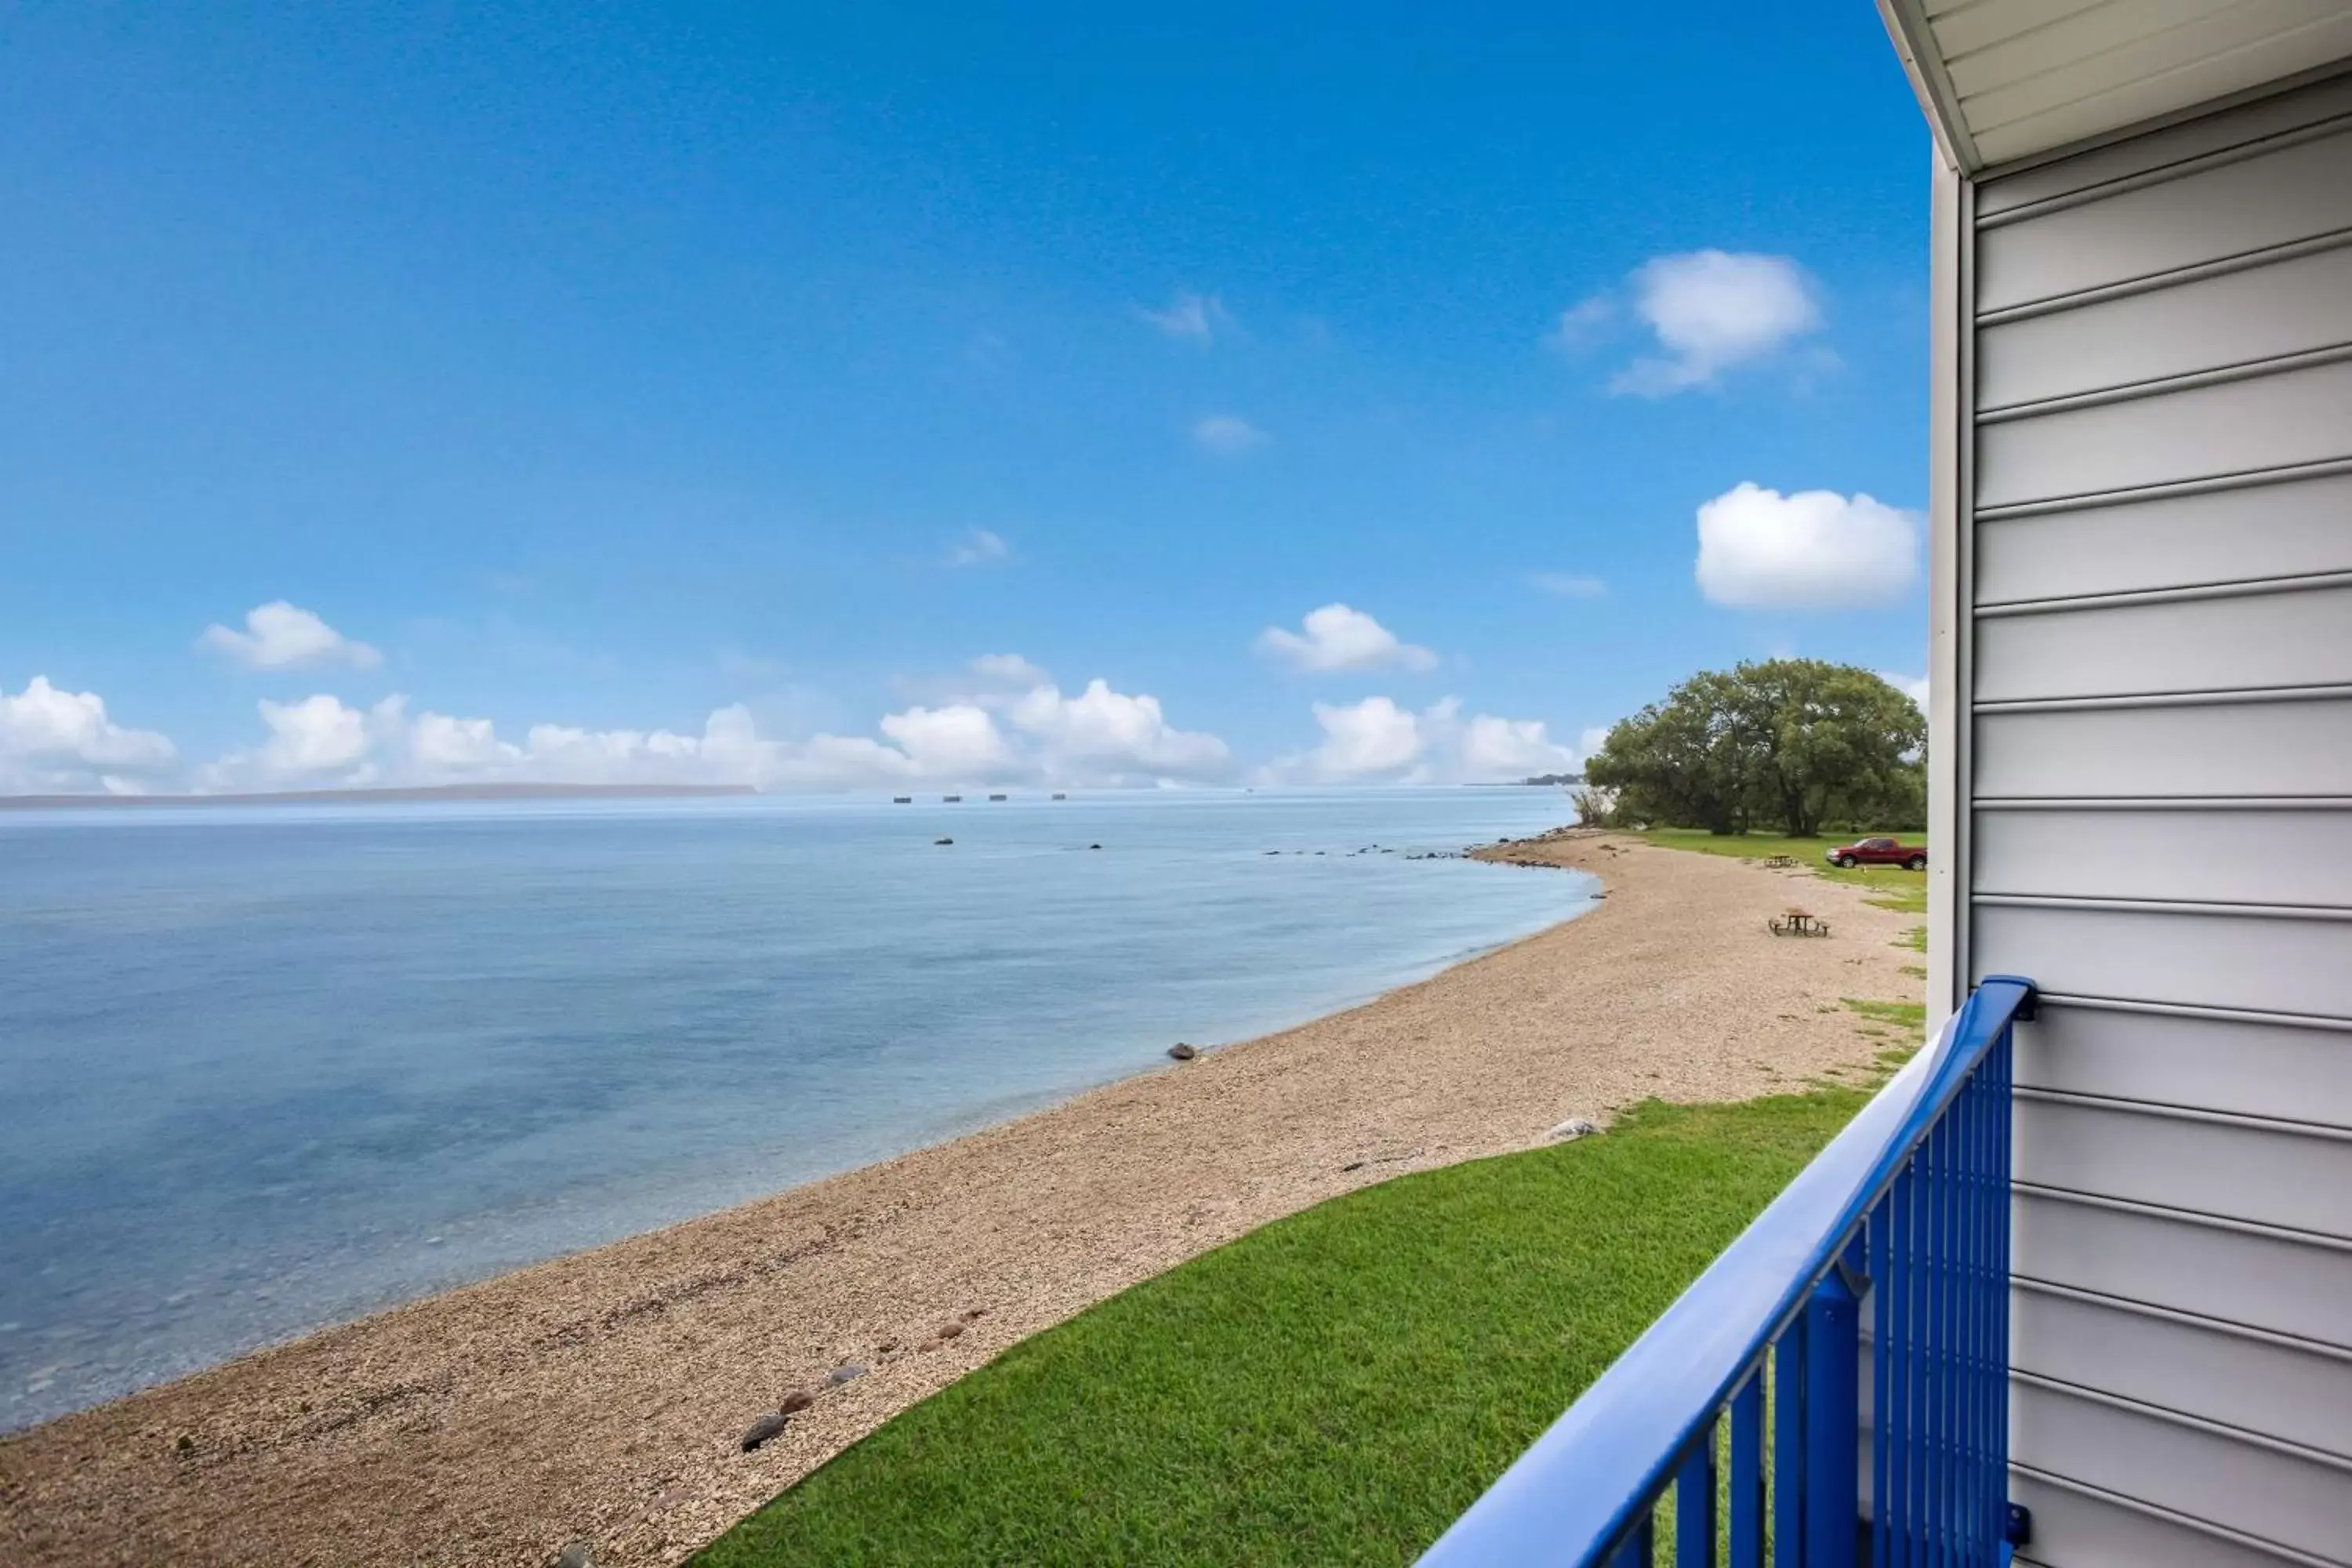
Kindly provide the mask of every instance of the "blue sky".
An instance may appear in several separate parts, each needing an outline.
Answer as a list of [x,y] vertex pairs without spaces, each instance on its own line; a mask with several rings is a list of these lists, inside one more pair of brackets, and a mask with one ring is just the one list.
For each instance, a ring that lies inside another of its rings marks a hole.
[[1872,5],[1843,0],[1792,7],[1056,6],[29,6],[0,23],[0,789],[262,787],[475,777],[742,777],[771,785],[1492,776],[1557,759],[1693,668],[1791,651],[1916,674],[1925,664],[1916,516],[1925,499],[1927,135]]

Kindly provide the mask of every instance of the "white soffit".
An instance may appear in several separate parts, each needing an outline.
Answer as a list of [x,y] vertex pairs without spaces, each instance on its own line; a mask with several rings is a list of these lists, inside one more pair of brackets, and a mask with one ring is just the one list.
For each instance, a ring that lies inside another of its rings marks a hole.
[[2352,57],[2352,0],[1879,0],[1880,9],[1948,153],[1970,173],[2189,110]]

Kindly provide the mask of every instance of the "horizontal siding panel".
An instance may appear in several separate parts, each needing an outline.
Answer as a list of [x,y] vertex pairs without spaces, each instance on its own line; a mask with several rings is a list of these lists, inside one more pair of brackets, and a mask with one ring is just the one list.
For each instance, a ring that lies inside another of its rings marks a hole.
[[2352,1032],[2245,1020],[2096,1009],[2045,999],[2037,1022],[2018,1030],[2015,1050],[2016,1082],[2031,1088],[2352,1128]]
[[1982,701],[2214,691],[2352,683],[2352,584],[2147,603],[2100,605],[1981,618],[1976,629],[1976,695]]
[[1975,379],[1979,407],[1997,408],[2229,367],[2352,342],[2352,246],[2339,246],[2268,264],[1988,327],[1979,333]]
[[2352,909],[2352,805],[2329,810],[2105,809],[2090,806],[2049,810],[1980,809],[1975,818],[1971,875],[1977,892],[2049,896],[2309,905]]
[[2023,1098],[2015,1106],[2015,1178],[2041,1186],[2307,1231],[2352,1240],[2352,1141],[2258,1125],[2187,1119],[2140,1110]]
[[1973,910],[1976,940],[1972,959],[1978,972],[2029,974],[2044,989],[2063,994],[2227,1008],[2308,1014],[2331,1018],[2352,1017],[2352,923],[2234,914],[2157,912],[2127,910],[1979,905]]
[[2288,1237],[2200,1225],[2181,1218],[2073,1202],[2045,1194],[2020,1193],[2013,1206],[2012,1270],[2021,1276],[2352,1350],[2352,1250]]
[[2352,1478],[2332,1465],[2255,1447],[2231,1436],[2165,1421],[2158,1416],[2021,1382],[2011,1391],[2011,1458],[2015,1462],[2076,1479],[2339,1563],[2352,1542]]
[[2279,1568],[2289,1560],[2253,1547],[2226,1541],[2172,1520],[2153,1516],[2102,1498],[2092,1497],[2021,1472],[2011,1477],[2010,1498],[2032,1510],[2033,1542],[2017,1558],[2018,1563],[2050,1568]]
[[1985,425],[1978,429],[1978,504],[1991,507],[2185,481],[2352,457],[2352,362],[2338,362]]
[[2076,1298],[2022,1288],[2013,1292],[2011,1338],[2013,1367],[2203,1419],[2268,1434],[2352,1458],[2352,1361],[2315,1351]]
[[1976,533],[1975,593],[1980,604],[2168,588],[2352,570],[2352,474],[2337,474],[1980,522]]
[[2352,184],[2343,180],[2347,138],[2338,134],[2305,141],[2247,159],[2131,188],[1979,233],[1976,250],[1977,309],[1996,310],[2288,244],[2352,226]]
[[1987,713],[1977,718],[1974,792],[1979,797],[2257,796],[2352,795],[2352,699]]

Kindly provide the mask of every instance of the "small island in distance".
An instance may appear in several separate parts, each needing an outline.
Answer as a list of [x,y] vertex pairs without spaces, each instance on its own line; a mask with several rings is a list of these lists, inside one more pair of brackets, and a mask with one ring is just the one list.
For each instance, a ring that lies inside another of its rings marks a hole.
[[278,804],[362,804],[411,801],[493,801],[539,799],[622,799],[749,795],[759,792],[743,784],[582,784],[553,783],[486,783],[482,784],[249,793],[142,795],[0,795],[0,810],[93,807],[139,807],[273,805]]
[[1523,785],[1542,786],[1566,786],[1580,785],[1585,783],[1584,774],[1579,773],[1549,773],[1531,776],[1519,781]]

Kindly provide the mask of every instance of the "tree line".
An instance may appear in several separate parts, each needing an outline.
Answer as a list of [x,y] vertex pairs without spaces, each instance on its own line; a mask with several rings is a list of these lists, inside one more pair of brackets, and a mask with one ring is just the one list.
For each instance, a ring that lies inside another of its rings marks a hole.
[[1917,829],[1926,822],[1926,717],[1909,697],[1867,668],[1792,658],[1741,664],[1728,671],[1701,671],[1613,728],[1585,766],[1587,784],[1598,798],[1583,807],[1615,822],[1704,828],[1727,835],[1764,828],[1796,837],[1816,837],[1827,829]]

